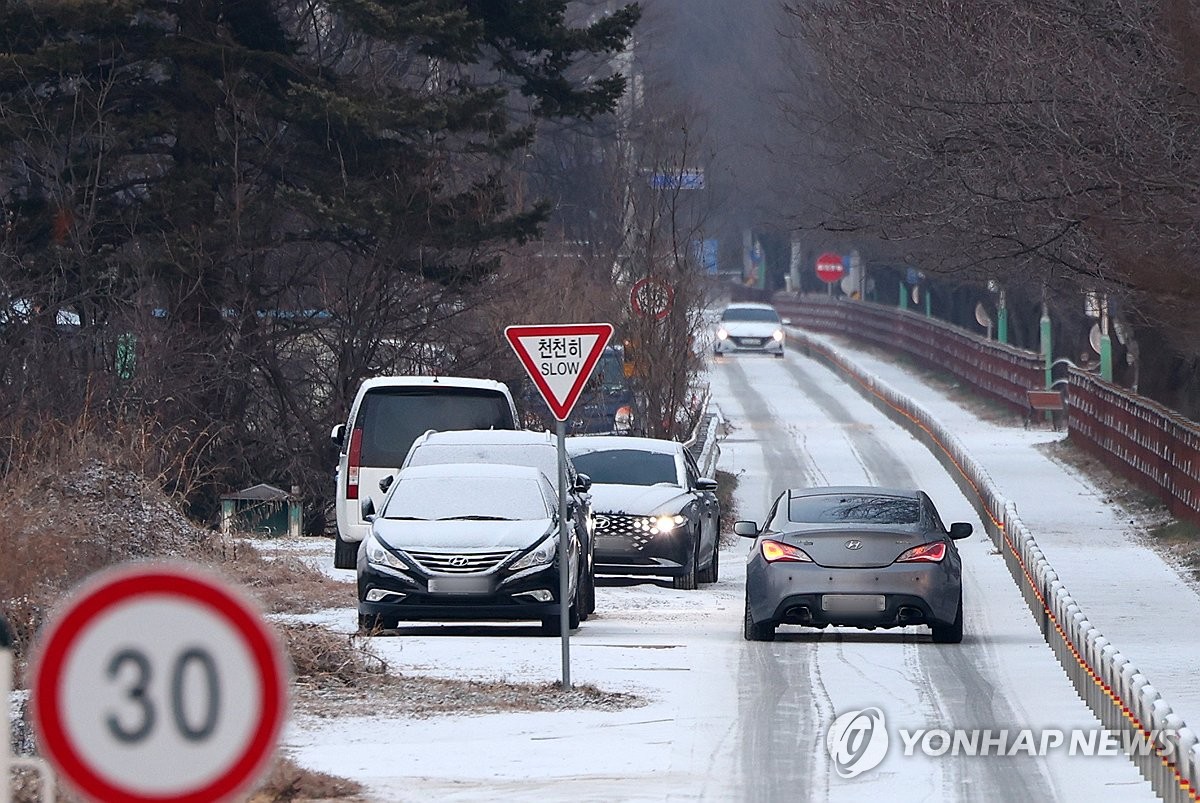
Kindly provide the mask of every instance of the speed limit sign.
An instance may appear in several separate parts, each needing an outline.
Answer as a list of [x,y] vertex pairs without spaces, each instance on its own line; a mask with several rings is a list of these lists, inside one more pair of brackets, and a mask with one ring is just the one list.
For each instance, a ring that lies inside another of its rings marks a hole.
[[31,694],[35,721],[42,752],[81,795],[90,800],[171,803],[233,800],[244,794],[259,779],[274,751],[287,709],[288,668],[276,639],[254,606],[222,581],[182,564],[134,564],[99,574],[78,590],[47,628],[34,658]]

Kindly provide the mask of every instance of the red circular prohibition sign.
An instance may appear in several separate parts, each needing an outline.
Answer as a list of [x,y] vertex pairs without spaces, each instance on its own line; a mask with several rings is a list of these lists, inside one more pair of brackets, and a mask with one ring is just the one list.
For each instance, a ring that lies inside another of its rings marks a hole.
[[[229,798],[255,779],[272,755],[287,707],[286,665],[275,639],[255,610],[217,583],[182,567],[158,565],[113,571],[85,587],[51,628],[34,660],[37,668],[32,687],[35,721],[42,748],[78,790],[99,800],[135,803],[206,803]],[[87,764],[61,720],[62,676],[74,642],[93,621],[117,605],[145,596],[182,598],[199,603],[220,615],[242,637],[262,683],[262,714],[242,753],[222,774],[203,787],[177,794],[148,795],[112,784]]]

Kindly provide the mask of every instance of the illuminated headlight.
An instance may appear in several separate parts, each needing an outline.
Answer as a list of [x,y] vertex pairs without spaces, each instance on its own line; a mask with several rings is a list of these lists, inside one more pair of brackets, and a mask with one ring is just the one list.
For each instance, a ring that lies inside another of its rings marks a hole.
[[367,535],[365,543],[366,556],[369,564],[381,565],[404,571],[408,568],[398,557],[380,543],[373,532]]
[[650,525],[649,530],[650,534],[668,533],[684,523],[686,520],[683,515],[665,516],[652,517],[649,521]]
[[551,564],[554,560],[556,555],[558,538],[548,536],[539,543],[534,549],[527,553],[510,566],[510,570],[516,571]]
[[722,327],[717,330],[717,337],[721,340],[725,340],[729,337],[729,333],[726,329]]
[[784,337],[784,333],[781,329],[775,331],[772,336],[777,341],[783,342]]

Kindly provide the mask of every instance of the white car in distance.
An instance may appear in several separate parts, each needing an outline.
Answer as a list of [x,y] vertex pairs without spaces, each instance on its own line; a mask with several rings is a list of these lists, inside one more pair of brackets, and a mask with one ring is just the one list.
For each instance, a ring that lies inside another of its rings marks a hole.
[[718,323],[713,347],[715,355],[735,353],[757,353],[772,354],[778,358],[784,358],[785,340],[783,326],[791,322],[782,319],[772,305],[757,303],[734,303],[725,308]]

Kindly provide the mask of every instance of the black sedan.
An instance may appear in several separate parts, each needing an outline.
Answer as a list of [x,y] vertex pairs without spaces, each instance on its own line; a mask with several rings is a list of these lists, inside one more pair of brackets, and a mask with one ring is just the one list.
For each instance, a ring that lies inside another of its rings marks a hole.
[[822,628],[832,624],[872,629],[927,624],[936,643],[960,643],[963,636],[961,559],[953,541],[970,536],[973,525],[962,521],[945,527],[931,499],[922,491],[849,486],[787,490],[776,499],[761,530],[753,521],[738,521],[734,528],[737,535],[756,539],[747,567],[744,637],[756,641],[773,641],[778,624],[795,624]]
[[694,590],[699,583],[717,582],[719,571],[719,505],[715,493],[717,481],[700,476],[695,460],[680,443],[668,440],[615,436],[576,436],[567,439],[567,449],[577,469],[591,478],[592,507],[595,513],[595,573],[669,576],[675,589]]

